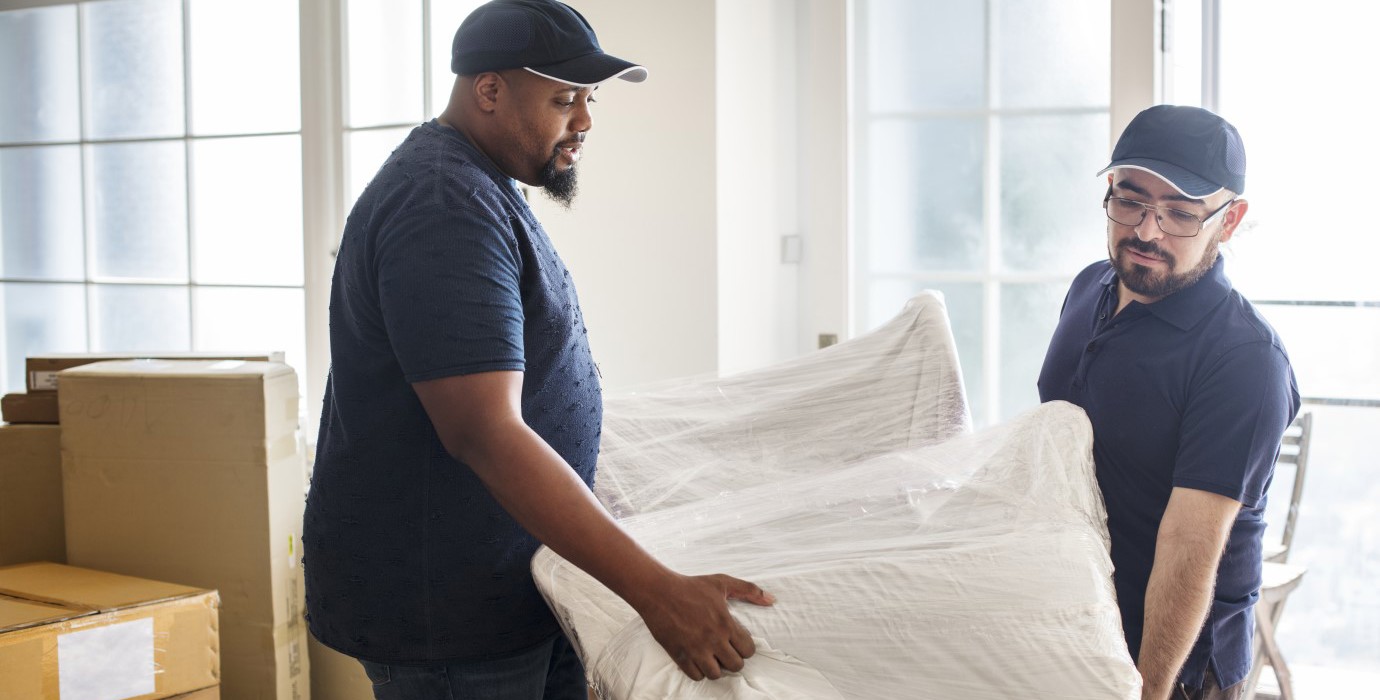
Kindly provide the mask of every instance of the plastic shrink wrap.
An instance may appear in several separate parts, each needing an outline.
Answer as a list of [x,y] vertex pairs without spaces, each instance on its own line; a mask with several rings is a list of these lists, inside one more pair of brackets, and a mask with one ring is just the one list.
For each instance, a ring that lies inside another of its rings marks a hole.
[[733,602],[733,612],[753,634],[759,650],[742,671],[714,681],[693,682],[681,673],[630,607],[606,588],[544,547],[533,560],[534,579],[583,659],[592,686],[604,700],[652,698],[1048,698],[1101,700],[1139,697],[1139,678],[1125,646],[1112,585],[1106,520],[1091,461],[1091,428],[1081,410],[1066,403],[1048,403],[1004,425],[972,435],[945,310],[939,297],[925,293],[912,301],[898,318],[871,334],[783,365],[739,375],[670,384],[608,401],[597,493],[633,536],[664,563],[685,574],[725,572],[758,583],[779,599],[771,608]]

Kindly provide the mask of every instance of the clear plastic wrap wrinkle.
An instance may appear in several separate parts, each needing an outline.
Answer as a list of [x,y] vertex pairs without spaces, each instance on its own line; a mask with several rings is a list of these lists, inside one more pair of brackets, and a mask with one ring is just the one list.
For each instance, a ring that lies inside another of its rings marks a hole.
[[1080,699],[1139,698],[1139,679],[1123,639],[1112,583],[1105,511],[1093,476],[1091,427],[1081,410],[1069,404],[1049,403],[1002,426],[971,434],[943,301],[929,294],[914,298],[900,317],[874,333],[784,365],[732,377],[695,380],[609,401],[597,492],[635,538],[666,564],[684,573],[724,572],[759,583],[778,597],[771,608],[732,602],[733,612],[754,635],[759,650],[741,672],[694,683],[680,672],[630,607],[597,582],[544,547],[533,560],[534,579],[583,659],[591,685],[606,700],[653,698],[1041,698]]

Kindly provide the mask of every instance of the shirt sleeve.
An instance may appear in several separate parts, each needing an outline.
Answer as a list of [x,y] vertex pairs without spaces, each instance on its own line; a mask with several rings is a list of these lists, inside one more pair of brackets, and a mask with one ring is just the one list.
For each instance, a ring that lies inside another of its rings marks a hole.
[[520,285],[522,264],[511,226],[489,213],[464,207],[406,217],[389,225],[385,234],[380,236],[374,262],[378,275],[379,303],[391,346],[408,383],[481,372],[524,369],[523,323],[524,319]]
[[1268,342],[1252,342],[1233,349],[1224,354],[1198,383],[1184,411],[1180,444],[1175,464],[1173,485],[1216,493],[1237,500],[1247,507],[1258,507],[1271,478],[1283,433],[1298,411],[1299,400],[1289,363],[1282,350]]

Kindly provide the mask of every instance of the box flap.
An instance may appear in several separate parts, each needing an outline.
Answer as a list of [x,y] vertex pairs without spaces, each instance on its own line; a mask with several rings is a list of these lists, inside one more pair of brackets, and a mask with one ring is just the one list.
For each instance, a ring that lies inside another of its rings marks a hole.
[[0,594],[0,634],[20,629],[48,624],[95,613],[90,607],[44,603]]
[[94,360],[99,361],[129,359],[146,359],[151,358],[189,360],[232,358],[267,358],[281,363],[283,356],[282,351],[260,352],[237,352],[225,351],[203,352],[173,351],[169,352],[61,353],[47,353],[27,356],[25,361],[34,363],[51,362],[60,362],[74,360]]
[[0,595],[33,603],[65,606],[73,608],[100,611],[116,610],[154,602],[204,593],[203,589],[70,566],[45,562],[0,567]]
[[119,376],[197,378],[218,378],[241,379],[253,377],[272,377],[293,372],[292,368],[283,363],[233,360],[188,360],[137,359],[104,361],[83,365],[61,371],[59,377],[100,377]]

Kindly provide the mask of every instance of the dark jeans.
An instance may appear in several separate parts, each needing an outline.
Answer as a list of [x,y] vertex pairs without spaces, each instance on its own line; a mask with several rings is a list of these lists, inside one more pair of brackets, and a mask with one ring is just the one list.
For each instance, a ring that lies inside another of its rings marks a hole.
[[587,700],[587,689],[582,664],[563,634],[558,635],[532,649],[510,656],[427,667],[403,666],[360,661],[371,682],[376,700]]
[[1243,695],[1244,687],[1244,682],[1238,683],[1227,689],[1219,688],[1217,679],[1210,668],[1205,673],[1202,687],[1198,689],[1188,688],[1180,683],[1171,696],[1172,700],[1237,700]]

